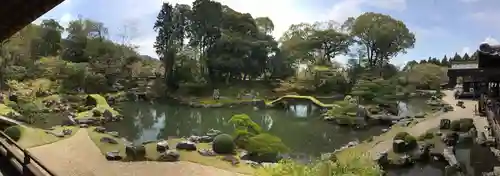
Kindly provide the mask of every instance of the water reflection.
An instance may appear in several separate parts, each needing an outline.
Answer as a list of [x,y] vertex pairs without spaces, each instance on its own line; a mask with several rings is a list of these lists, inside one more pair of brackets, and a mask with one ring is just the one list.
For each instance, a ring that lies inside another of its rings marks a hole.
[[314,110],[314,106],[298,104],[286,111],[269,109],[260,110],[256,110],[251,107],[232,108],[230,109],[221,108],[215,109],[192,108],[180,106],[166,105],[152,105],[144,103],[124,103],[122,108],[125,118],[123,121],[106,125],[111,130],[117,131],[132,142],[137,143],[164,138],[171,136],[178,136],[201,135],[212,128],[220,130],[226,133],[233,133],[234,127],[228,121],[232,115],[242,113],[248,114],[255,122],[262,126],[264,130],[281,138],[285,144],[298,154],[318,156],[322,153],[326,152],[330,152],[353,140],[363,140],[373,135],[380,133],[381,128],[374,128],[364,131],[354,131],[326,123],[320,118],[319,112]]
[[288,111],[292,112],[297,117],[305,118],[311,115],[318,109],[315,105],[309,104],[294,104],[288,106]]

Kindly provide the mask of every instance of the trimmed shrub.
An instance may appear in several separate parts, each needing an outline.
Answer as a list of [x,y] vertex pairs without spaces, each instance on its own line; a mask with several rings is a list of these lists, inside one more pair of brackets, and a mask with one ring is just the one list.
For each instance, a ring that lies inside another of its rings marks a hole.
[[21,135],[21,130],[19,126],[11,126],[7,128],[4,131],[4,133],[15,141],[18,141],[20,139]]
[[421,141],[425,140],[426,139],[432,139],[434,137],[434,133],[430,132],[427,132],[418,137],[418,140]]
[[450,126],[452,131],[461,132],[467,132],[472,128],[474,127],[473,119],[467,118],[463,118],[461,119],[452,121]]
[[229,154],[233,153],[234,149],[235,149],[235,145],[231,136],[227,134],[220,134],[214,138],[213,145],[212,144],[213,151],[219,154]]

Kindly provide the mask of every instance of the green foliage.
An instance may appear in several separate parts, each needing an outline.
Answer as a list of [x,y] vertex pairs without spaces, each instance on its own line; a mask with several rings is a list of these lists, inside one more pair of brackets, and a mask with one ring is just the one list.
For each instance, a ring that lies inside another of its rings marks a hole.
[[253,136],[248,139],[248,144],[245,148],[247,151],[251,153],[264,154],[285,153],[290,151],[290,149],[285,145],[283,143],[280,138],[277,137],[266,133],[263,133]]
[[21,137],[21,127],[17,126],[11,126],[7,128],[4,131],[4,133],[15,141],[18,141]]
[[234,141],[238,147],[245,149],[251,153],[259,155],[270,154],[275,154],[279,153],[288,152],[289,148],[282,142],[280,138],[263,132],[260,126],[251,120],[249,116],[245,114],[237,114],[232,116],[232,118],[228,121],[235,126],[235,130],[234,135],[235,136]]
[[398,95],[398,93],[401,88],[399,85],[392,82],[394,80],[386,80],[379,78],[373,79],[363,79],[358,81],[354,86],[351,93],[354,96],[358,96],[367,103],[371,103],[384,104],[392,102],[401,98]]
[[252,120],[251,120],[249,116],[245,114],[234,114],[229,121],[230,123],[234,124],[236,129],[239,130],[245,130],[252,134],[258,134],[262,132],[262,128],[256,123]]
[[447,70],[447,69],[437,65],[428,63],[423,63],[425,64],[417,64],[407,71],[407,77],[409,84],[415,85],[417,88],[426,89],[439,89],[441,83],[447,82],[448,78],[446,74]]
[[300,176],[345,176],[349,175],[370,176],[378,176],[383,175],[383,170],[374,163],[365,157],[354,157],[347,160],[339,161],[321,160],[308,165],[301,164],[294,161],[288,160],[283,160],[278,163],[275,167],[265,167],[257,171],[255,175],[260,176],[283,176],[287,175]]
[[356,116],[357,108],[357,104],[354,104],[352,103],[348,100],[344,100],[334,103],[339,106],[328,110],[327,113],[329,116],[336,117],[348,117],[352,116],[353,113],[355,117]]
[[406,50],[414,47],[415,40],[415,36],[402,21],[392,18],[391,16],[372,12],[367,12],[351,20],[347,25],[350,29],[351,35],[355,36],[355,40],[362,44],[363,48],[368,52],[373,54],[368,54],[366,62],[370,67],[381,66],[386,63],[388,63],[388,59],[400,53],[406,52]]
[[435,136],[433,132],[427,131],[429,132],[427,132],[423,134],[418,137],[418,140],[421,141],[428,139],[431,139],[435,137],[433,136]]
[[235,146],[233,139],[230,135],[226,134],[221,134],[217,136],[214,139],[212,146],[214,152],[221,154],[230,154],[234,152]]
[[469,118],[464,118],[457,120],[453,120],[450,124],[450,126],[451,130],[459,132],[467,132],[474,127],[473,119]]

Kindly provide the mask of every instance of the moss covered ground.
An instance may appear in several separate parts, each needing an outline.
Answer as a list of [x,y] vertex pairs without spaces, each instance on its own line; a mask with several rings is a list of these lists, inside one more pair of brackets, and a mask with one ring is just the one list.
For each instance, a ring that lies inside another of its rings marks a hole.
[[96,107],[90,110],[78,113],[76,119],[83,119],[92,117],[92,113],[96,110],[101,112],[102,113],[107,110],[109,111],[115,116],[120,114],[119,112],[115,110],[109,105],[104,97],[98,94],[90,94],[89,96],[96,100]]
[[[204,165],[211,166],[230,171],[245,174],[251,174],[255,171],[251,166],[241,163],[235,166],[228,162],[221,159],[224,155],[215,156],[213,157],[200,155],[197,151],[187,151],[179,150],[180,156],[180,161],[187,161]],[[93,131],[96,129],[93,127],[87,128],[89,136],[103,154],[113,151],[119,151],[120,154],[124,159],[126,155],[125,150],[125,145],[124,141],[118,138],[112,136],[106,133],[100,133]],[[146,152],[146,158],[149,160],[157,160],[160,154],[160,153],[156,151],[156,142],[145,144]],[[111,144],[99,142],[102,137],[107,137],[115,139],[119,144]],[[176,139],[168,139],[169,147],[171,148],[175,148],[176,144],[180,142],[186,140],[178,138]],[[200,143],[196,145],[198,149],[211,149],[211,144],[205,143]]]
[[10,113],[20,114],[17,112],[13,109],[4,104],[0,104],[0,114],[1,116],[5,116],[9,114]]
[[18,126],[21,130],[21,136],[19,140],[17,142],[21,147],[28,148],[39,146],[52,143],[60,140],[68,138],[75,134],[79,129],[79,127],[69,126],[61,127],[63,126],[55,126],[52,131],[51,129],[50,131],[58,133],[65,129],[69,129],[72,130],[72,134],[64,137],[57,137],[51,134],[46,133],[47,130],[25,126]]

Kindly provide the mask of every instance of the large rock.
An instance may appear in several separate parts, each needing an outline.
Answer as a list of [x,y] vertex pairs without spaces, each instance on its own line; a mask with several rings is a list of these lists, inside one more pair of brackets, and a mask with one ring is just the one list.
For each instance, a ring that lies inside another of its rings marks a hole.
[[174,150],[168,150],[165,152],[160,154],[159,159],[158,157],[158,161],[173,162],[178,161],[180,157],[180,155],[178,151]]
[[103,113],[102,116],[106,119],[111,119],[112,120],[114,118],[112,112],[106,109]]
[[118,144],[118,141],[112,138],[108,137],[102,137],[100,140],[100,142],[104,143],[113,144]]
[[384,152],[379,153],[378,157],[375,160],[379,165],[383,167],[389,164],[388,153],[386,150],[385,152]]
[[452,132],[448,133],[445,135],[441,137],[443,137],[442,140],[447,146],[454,146],[458,143],[459,137],[459,136],[457,132]]
[[47,131],[45,132],[48,134],[50,134],[60,138],[65,137],[65,135],[61,132]]
[[110,131],[112,132],[108,132],[108,134],[114,137],[119,137],[119,133],[115,131]]
[[158,141],[156,144],[156,150],[159,152],[163,152],[169,149],[168,142],[169,141],[163,140],[162,141]]
[[217,155],[213,150],[209,149],[200,149],[202,150],[198,150],[198,153],[203,156],[215,156]]
[[93,118],[89,118],[87,119],[78,119],[75,121],[79,124],[83,124],[92,125],[97,123],[97,120]]
[[123,157],[119,155],[119,151],[110,151],[112,152],[107,152],[105,156],[106,156],[106,159],[110,161],[115,161],[123,159],[121,158]]
[[128,160],[135,161],[140,161],[145,160],[146,152],[144,145],[136,145],[138,146],[130,145],[126,145],[125,149],[127,157]]
[[177,143],[176,148],[177,149],[184,150],[193,151],[197,150],[196,143],[189,141],[185,141]]
[[405,151],[406,151],[406,144],[404,140],[393,140],[393,149],[395,153],[401,153]]
[[441,119],[440,122],[439,128],[442,129],[450,129],[451,125],[451,120],[447,119]]
[[240,163],[239,159],[238,159],[235,157],[231,155],[226,155],[221,159],[224,161],[230,162],[233,166],[238,165]]
[[103,126],[99,126],[95,128],[94,131],[100,133],[105,133],[106,132],[106,128],[102,127]]
[[10,94],[9,96],[9,100],[13,102],[18,103],[18,96],[14,94]]
[[64,135],[71,135],[72,134],[72,130],[70,129],[63,129],[62,132]]

